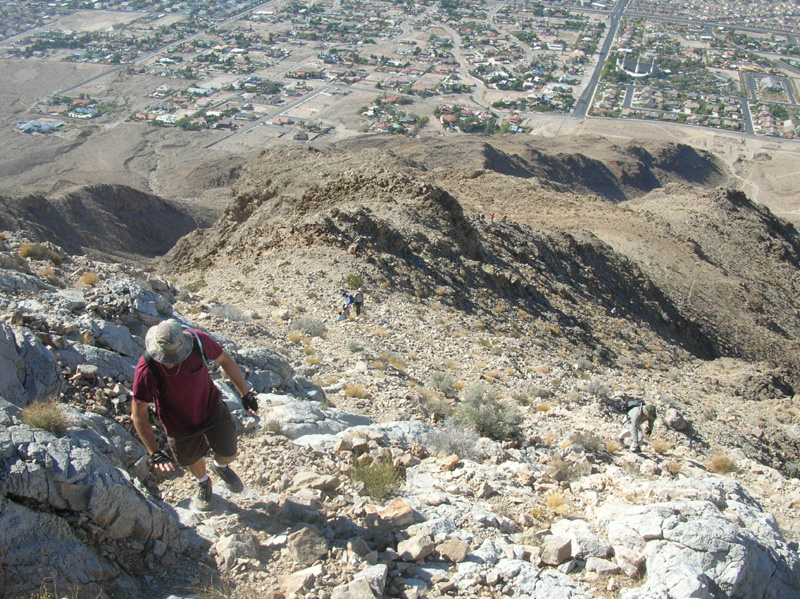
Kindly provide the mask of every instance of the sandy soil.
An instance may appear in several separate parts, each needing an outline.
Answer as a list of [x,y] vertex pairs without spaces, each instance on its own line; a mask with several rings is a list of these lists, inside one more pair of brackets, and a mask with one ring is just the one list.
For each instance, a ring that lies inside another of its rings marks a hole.
[[80,11],[66,16],[60,19],[49,28],[65,30],[71,30],[85,32],[93,32],[104,31],[111,28],[115,25],[119,24],[123,25],[134,21],[142,17],[145,13],[110,11]]

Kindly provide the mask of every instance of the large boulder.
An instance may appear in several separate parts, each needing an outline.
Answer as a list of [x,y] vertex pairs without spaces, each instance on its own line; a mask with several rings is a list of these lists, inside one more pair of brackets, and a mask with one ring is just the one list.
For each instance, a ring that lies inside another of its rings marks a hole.
[[138,357],[144,352],[144,343],[140,337],[134,337],[126,326],[119,326],[110,322],[83,314],[78,320],[76,324],[79,330],[92,336],[98,346],[129,357]]
[[43,290],[55,291],[55,287],[45,283],[35,276],[5,269],[0,269],[0,290],[11,295],[19,295],[24,293],[33,295]]
[[22,407],[36,400],[57,397],[64,385],[56,358],[27,328],[12,327],[0,322],[0,395],[10,402]]
[[[42,580],[54,580],[60,583],[58,589],[69,589],[72,580],[95,590],[93,597],[103,596],[94,585],[119,575],[118,568],[94,550],[104,543],[126,543],[139,548],[142,564],[147,557],[145,548],[157,544],[164,548],[162,559],[183,551],[187,542],[170,508],[155,499],[125,470],[115,465],[134,460],[137,452],[129,458],[112,455],[112,443],[122,442],[122,448],[133,442],[114,422],[99,422],[100,416],[88,416],[90,428],[81,430],[71,429],[63,436],[17,424],[0,428],[0,550],[6,571],[13,573],[4,590],[24,592]],[[82,522],[90,535],[76,536],[73,526]]]
[[121,382],[132,383],[134,371],[138,357],[126,357],[112,351],[89,345],[75,344],[58,352],[60,361],[74,370],[81,364],[89,364],[98,367],[97,376],[111,379]]
[[611,545],[629,554],[640,554],[646,561],[647,579],[642,587],[622,593],[623,599],[678,599],[683,597],[712,598],[723,596],[738,599],[787,598],[800,596],[800,560],[795,552],[788,548],[773,517],[763,512],[760,506],[734,481],[709,479],[695,482],[689,490],[687,485],[676,485],[674,496],[696,495],[702,498],[634,506],[627,504],[607,504],[599,511],[599,524],[605,531]]
[[245,349],[237,351],[237,361],[244,364],[248,373],[248,379],[258,392],[268,392],[276,388],[281,388],[293,378],[294,372],[289,362],[278,353],[265,347]]

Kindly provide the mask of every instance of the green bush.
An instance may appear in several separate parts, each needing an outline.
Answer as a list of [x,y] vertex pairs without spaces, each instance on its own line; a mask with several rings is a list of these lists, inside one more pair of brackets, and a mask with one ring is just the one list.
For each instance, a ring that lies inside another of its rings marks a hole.
[[580,431],[575,433],[574,433],[570,440],[572,444],[579,445],[583,447],[587,451],[591,453],[597,453],[605,449],[605,443],[603,439],[591,432]]
[[53,400],[31,403],[22,410],[22,422],[32,428],[43,429],[58,435],[63,434],[67,427],[67,423],[66,419],[62,413],[57,402]]
[[371,497],[376,500],[381,501],[387,497],[398,485],[402,478],[397,468],[390,462],[386,460],[376,460],[366,464],[357,462],[353,464],[350,470],[350,478],[356,482],[362,482],[364,485],[364,491]]
[[609,398],[612,392],[612,388],[599,379],[593,379],[588,383],[586,388],[588,393],[594,396],[604,400]]
[[359,342],[354,340],[351,340],[346,343],[346,349],[351,352],[356,353],[361,352],[365,349]]
[[207,285],[207,283],[204,278],[200,278],[193,282],[186,284],[186,288],[189,292],[194,293],[198,291]]
[[231,321],[248,322],[250,319],[246,316],[237,308],[229,304],[220,304],[209,307],[209,313],[211,314]]
[[359,289],[362,285],[363,279],[363,275],[349,275],[344,279],[345,286],[351,289]]
[[443,392],[445,396],[452,397],[456,396],[455,379],[449,374],[437,371],[431,374],[428,381],[428,385]]
[[309,335],[313,337],[323,337],[327,331],[327,330],[323,322],[309,317],[302,317],[294,320],[289,328],[292,330],[300,330],[304,331]]
[[454,412],[454,417],[458,422],[475,430],[481,435],[497,440],[506,440],[519,434],[519,427],[522,421],[522,416],[517,407],[511,403],[500,401],[499,393],[495,388],[478,384],[466,389],[464,402],[458,405]]

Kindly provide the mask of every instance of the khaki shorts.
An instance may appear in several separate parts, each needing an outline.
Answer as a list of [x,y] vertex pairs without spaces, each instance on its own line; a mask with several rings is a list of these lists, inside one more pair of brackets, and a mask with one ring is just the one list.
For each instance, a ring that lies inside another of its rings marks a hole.
[[210,448],[221,457],[228,458],[237,454],[237,438],[235,424],[228,408],[224,401],[220,401],[219,407],[211,418],[194,432],[167,438],[168,444],[179,465],[186,466],[191,465],[204,457]]

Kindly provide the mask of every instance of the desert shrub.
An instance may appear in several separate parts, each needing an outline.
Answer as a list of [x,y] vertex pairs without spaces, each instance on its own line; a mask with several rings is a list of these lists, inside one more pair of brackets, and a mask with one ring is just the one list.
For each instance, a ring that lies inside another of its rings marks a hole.
[[588,371],[592,369],[593,365],[590,359],[583,356],[576,361],[576,366],[581,370]]
[[346,349],[351,352],[355,353],[362,352],[365,348],[359,342],[354,340],[351,340],[346,343]]
[[541,403],[536,406],[535,410],[538,412],[546,412],[550,410],[551,406],[547,403]]
[[321,363],[321,358],[318,356],[309,356],[306,360],[306,362],[310,365],[317,365]]
[[681,463],[673,459],[671,459],[666,461],[664,465],[667,470],[670,474],[674,476],[681,472],[683,468]]
[[607,452],[611,454],[615,454],[619,452],[622,446],[616,439],[610,439],[605,442],[605,448]]
[[603,440],[598,436],[591,432],[579,431],[571,437],[571,443],[584,447],[585,450],[592,453],[596,453],[600,451],[604,448]]
[[466,429],[459,423],[451,417],[446,419],[443,425],[425,439],[425,445],[432,449],[437,453],[449,455],[456,454],[462,459],[468,459],[479,462],[484,458],[478,448],[479,433],[472,429]]
[[652,441],[652,446],[654,451],[659,454],[664,454],[672,449],[672,444],[668,441],[662,438],[657,438]]
[[431,374],[428,381],[428,385],[433,388],[442,391],[447,397],[454,397],[456,394],[456,390],[454,386],[455,380],[451,375],[438,371]]
[[94,272],[87,272],[82,275],[81,279],[82,283],[88,286],[93,286],[97,284],[99,280],[99,276]]
[[719,474],[727,474],[736,470],[736,465],[734,460],[721,451],[719,451],[712,454],[708,461],[707,466],[710,471]]
[[293,330],[295,331],[290,331],[287,337],[288,341],[295,344],[299,344],[302,340],[303,336],[302,332],[298,330]]
[[514,404],[500,400],[499,393],[495,388],[477,384],[465,390],[465,401],[457,406],[454,412],[454,417],[464,425],[474,429],[480,434],[496,440],[504,440],[516,436],[519,432],[519,426],[522,421],[522,415]]
[[549,399],[552,395],[550,391],[544,388],[538,387],[533,387],[530,391],[530,395],[533,397],[543,399]]
[[599,379],[593,379],[586,385],[587,392],[592,395],[601,399],[608,399],[612,392],[611,387]]
[[315,349],[312,347],[307,345],[303,347],[303,353],[308,356],[316,354],[315,353]]
[[194,293],[198,291],[207,285],[207,282],[202,277],[192,282],[185,285],[186,289],[190,292]]
[[365,492],[374,499],[380,501],[384,500],[398,485],[403,478],[397,468],[389,460],[375,460],[368,463],[355,462],[351,467],[349,472],[351,480],[363,483]]
[[208,269],[213,263],[211,257],[207,257],[201,260],[196,260],[195,265],[199,270],[203,271]]
[[386,362],[392,366],[399,371],[404,371],[407,365],[402,355],[396,352],[388,351],[388,350],[381,353],[381,358]]
[[363,275],[348,275],[344,280],[345,286],[352,289],[357,289],[361,287],[363,282]]
[[53,400],[31,403],[22,410],[22,422],[32,428],[43,429],[58,435],[62,434],[67,429],[67,422],[65,416],[63,415],[57,402]]
[[453,410],[453,404],[449,401],[443,399],[433,390],[423,388],[419,390],[420,396],[420,402],[424,408],[438,420],[441,420],[451,415]]
[[244,322],[249,321],[249,318],[244,315],[238,308],[229,304],[212,305],[209,310],[209,313],[215,316],[223,318],[230,321]]
[[281,421],[275,418],[268,420],[263,424],[263,430],[270,434],[275,435],[283,435],[283,425]]
[[323,337],[327,331],[327,330],[323,322],[309,317],[301,317],[293,321],[290,327],[290,329],[294,331],[299,330],[305,331],[309,335],[317,337]]
[[38,243],[26,243],[20,245],[18,251],[19,255],[25,258],[36,260],[48,260],[55,265],[60,265],[64,259],[59,254],[46,246]]
[[345,394],[349,397],[362,399],[367,397],[368,393],[364,385],[360,384],[351,383],[347,383],[345,387]]

